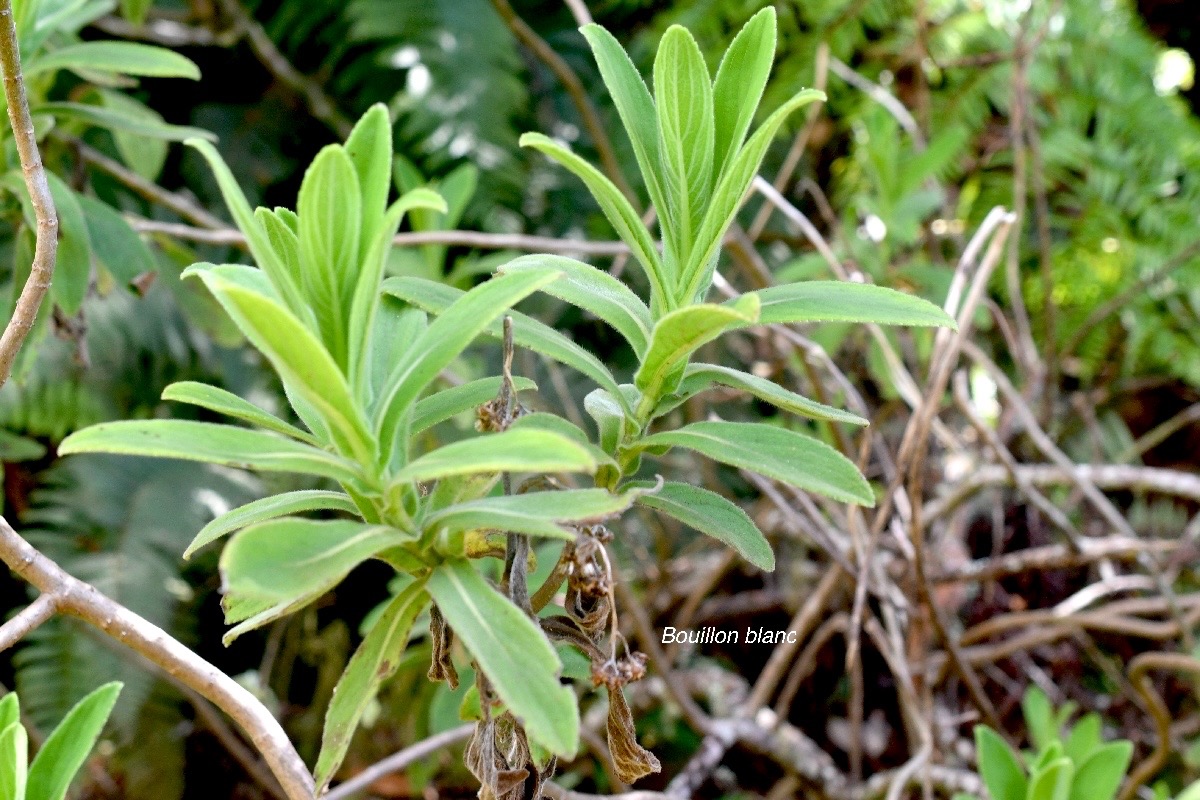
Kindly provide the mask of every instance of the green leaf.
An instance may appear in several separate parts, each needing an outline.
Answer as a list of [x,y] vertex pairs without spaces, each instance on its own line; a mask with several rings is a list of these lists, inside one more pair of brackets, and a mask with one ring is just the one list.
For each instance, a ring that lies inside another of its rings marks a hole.
[[1089,713],[1080,719],[1078,723],[1073,727],[1067,740],[1064,745],[1064,753],[1076,764],[1082,764],[1102,742],[1102,721],[1098,713]]
[[824,443],[800,433],[764,424],[732,422],[697,422],[674,431],[659,432],[637,442],[638,449],[662,446],[679,446],[698,452],[716,461],[751,471],[844,502],[869,506],[874,506],[874,497],[870,486],[851,461]]
[[[621,395],[616,382],[608,368],[592,354],[549,326],[518,312],[507,312],[513,321],[514,344],[533,350],[570,367],[589,377],[601,387],[614,395]],[[408,277],[387,279],[384,283],[383,290],[432,314],[440,314],[465,293],[460,290],[434,281]],[[483,331],[494,338],[502,337],[502,324],[498,319]]]
[[[0,699],[0,730],[6,729],[9,725],[20,722],[20,708],[18,695],[14,692],[10,691]],[[0,797],[4,796],[0,793]]]
[[392,129],[387,107],[381,103],[376,103],[367,110],[355,125],[345,143],[345,152],[353,166],[361,194],[362,232],[362,242],[367,245],[374,240],[384,216],[391,180],[391,162],[393,150]]
[[566,524],[588,524],[609,518],[627,509],[640,493],[636,491],[618,494],[595,488],[554,491],[533,492],[524,494],[488,497],[452,506],[432,514],[426,521],[426,528],[442,528],[446,536],[477,530],[490,530],[574,540],[578,532]]
[[776,35],[776,15],[774,7],[767,7],[755,14],[737,34],[722,58],[714,82],[713,94],[715,125],[714,153],[715,157],[714,178],[719,177],[740,148],[751,123],[765,87],[775,53]]
[[320,521],[286,517],[256,524],[235,534],[223,550],[220,561],[224,592],[232,596],[241,596],[267,602],[289,601],[300,598],[314,598],[336,585],[357,565],[386,549],[413,541],[414,535],[389,527],[346,520]]
[[974,727],[980,775],[992,800],[1026,800],[1027,782],[1025,772],[1016,754],[1000,735],[983,725]]
[[677,297],[681,303],[703,295],[711,281],[712,271],[725,232],[735,217],[768,148],[780,126],[793,111],[817,100],[825,100],[825,95],[817,90],[804,90],[793,97],[770,116],[755,132],[728,165],[714,187],[706,213],[695,234],[696,246],[685,265]]
[[60,69],[107,72],[135,76],[200,79],[200,71],[194,62],[180,54],[162,47],[123,41],[88,41],[66,46],[50,52],[39,54],[25,66],[26,77]]
[[216,149],[208,142],[198,139],[188,139],[185,143],[198,151],[208,163],[216,179],[225,203],[235,223],[246,238],[248,246],[255,261],[268,277],[272,285],[289,308],[302,319],[312,319],[312,314],[300,293],[297,278],[288,271],[284,261],[274,248],[267,233],[257,219],[234,176]]
[[1045,692],[1036,686],[1030,686],[1022,697],[1021,705],[1031,741],[1037,751],[1041,752],[1060,739],[1060,731],[1055,719],[1054,711]]
[[511,423],[509,430],[536,429],[550,432],[571,440],[588,450],[598,465],[605,464],[610,465],[615,469],[617,465],[614,459],[605,451],[591,442],[586,432],[565,418],[557,415],[545,412],[523,413]]
[[499,472],[594,472],[597,464],[585,447],[561,435],[542,430],[528,429],[516,429],[499,433],[477,436],[449,444],[414,460],[396,474],[395,481],[428,481],[456,475]]
[[88,238],[92,251],[103,267],[117,280],[127,285],[141,275],[153,272],[156,268],[154,256],[140,237],[114,209],[97,199],[82,195],[75,196],[85,216]]
[[562,276],[542,287],[542,291],[590,313],[607,323],[627,340],[639,358],[645,353],[653,324],[649,309],[625,284],[603,271],[577,260],[560,256],[538,254],[516,258],[500,268],[499,273],[535,272]]
[[620,238],[629,246],[642,266],[651,284],[651,309],[657,311],[660,303],[669,302],[671,283],[664,271],[663,265],[650,234],[635,209],[613,184],[597,169],[564,146],[539,133],[524,133],[518,143],[523,147],[531,147],[560,163],[583,181]]
[[0,726],[0,798],[7,800],[25,800],[28,769],[28,736],[19,721]]
[[361,271],[351,299],[349,323],[350,329],[350,372],[355,387],[364,388],[370,378],[371,356],[367,351],[380,302],[380,286],[385,261],[392,248],[392,240],[404,215],[412,210],[422,208],[445,209],[445,204],[441,197],[427,189],[419,188],[406,193],[388,208],[381,225],[371,240],[364,240]]
[[428,591],[457,637],[462,641],[505,705],[521,722],[530,738],[558,755],[569,757],[577,751],[579,736],[579,716],[575,694],[557,680],[562,665],[553,648],[533,621],[492,588],[466,560],[450,560],[435,568],[429,578]]
[[[664,231],[673,231],[673,235],[668,237],[675,259],[667,258],[667,264],[685,265],[694,244],[693,233],[709,197],[713,160],[714,134],[712,85],[704,58],[692,35],[683,26],[671,25],[661,39],[654,64],[654,84],[660,149],[668,207],[659,211]],[[668,275],[670,290],[678,290],[681,275]]]
[[688,358],[697,349],[729,329],[751,324],[757,321],[759,313],[757,297],[745,295],[734,305],[698,304],[681,308],[662,317],[655,325],[647,352],[633,380],[651,407],[664,395],[676,389]]
[[323,791],[343,761],[361,717],[383,683],[395,673],[407,644],[414,621],[428,601],[423,581],[412,583],[390,600],[351,658],[334,689],[326,715],[321,747],[314,773],[317,796]]
[[[155,181],[159,178],[168,154],[169,143],[161,138],[149,137],[124,131],[113,131],[112,135],[117,151],[125,163],[138,174],[150,181]],[[102,105],[124,115],[135,118],[142,118],[155,125],[167,124],[160,114],[126,93],[108,89],[97,89]]]
[[1078,764],[1070,788],[1069,800],[1113,800],[1128,769],[1132,756],[1133,747],[1131,741],[1117,741],[1096,748],[1086,760]]
[[[438,392],[417,402],[413,410],[413,416],[410,428],[410,435],[414,435],[464,412],[474,409],[497,397],[504,380],[500,377],[496,376],[476,380]],[[515,376],[512,381],[517,392],[537,389],[536,384],[527,378]]]
[[122,684],[114,682],[103,685],[83,698],[68,714],[46,740],[29,768],[26,796],[27,800],[63,800],[74,777],[85,761],[103,728],[122,688]]
[[634,154],[648,191],[652,205],[657,209],[669,208],[664,190],[654,102],[643,80],[624,49],[610,33],[595,23],[583,26],[580,30],[590,45],[602,78],[612,98],[633,147]]
[[298,232],[302,270],[300,283],[310,304],[314,306],[323,339],[335,361],[346,372],[348,362],[347,328],[351,310],[351,299],[359,279],[359,244],[363,223],[362,196],[354,166],[342,145],[328,145],[319,152],[305,172],[297,200]]
[[1200,780],[1186,787],[1183,791],[1175,800],[1200,800]]
[[376,406],[375,427],[379,441],[393,442],[401,418],[440,372],[462,353],[487,326],[502,316],[509,307],[554,279],[554,274],[524,273],[494,277],[463,294],[447,307],[411,345],[391,374]]
[[1031,778],[1025,800],[1068,800],[1074,768],[1069,760],[1060,757],[1038,769]]
[[51,294],[55,302],[67,316],[73,316],[79,311],[87,294],[91,269],[91,244],[86,219],[76,194],[54,172],[46,172],[59,221],[59,239],[54,276],[51,286]]
[[191,381],[184,381],[167,385],[161,396],[163,400],[187,403],[226,415],[313,445],[319,444],[312,435],[278,418],[257,406],[226,390],[203,383]]
[[355,465],[323,450],[268,433],[227,425],[179,420],[109,421],[86,428],[67,437],[58,448],[59,455],[101,452],[200,461],[259,471],[280,471],[322,476],[345,482],[356,482],[359,476]]
[[957,329],[956,322],[939,307],[921,298],[881,286],[843,281],[807,281],[754,291],[761,303],[760,324],[822,322],[831,321],[913,326],[937,326]]
[[681,402],[716,385],[738,389],[779,408],[811,418],[842,422],[858,425],[868,425],[869,421],[853,413],[820,403],[788,390],[769,380],[731,368],[718,365],[701,363],[689,365],[685,371],[683,380],[675,395],[668,399],[671,404],[666,408],[656,409],[656,415],[675,407]]
[[112,107],[70,102],[44,102],[32,109],[35,113],[52,115],[115,131],[123,131],[148,137],[170,141],[185,141],[193,138],[215,141],[217,137],[210,132],[199,128],[161,123],[140,115],[131,115]]
[[204,526],[185,550],[183,558],[187,559],[199,549],[228,534],[245,527],[269,520],[313,510],[334,510],[357,515],[358,509],[347,495],[341,492],[317,490],[300,490],[273,495],[248,503],[223,513]]
[[604,389],[595,389],[584,398],[584,408],[596,423],[598,440],[602,451],[614,456],[622,439],[626,423],[626,416],[622,406],[610,392]]
[[316,410],[327,425],[339,450],[364,464],[372,462],[374,444],[344,375],[323,345],[292,313],[274,299],[255,289],[256,270],[234,265],[193,265],[184,275],[197,274],[250,340],[269,360],[290,391],[296,393]]
[[743,509],[718,494],[690,484],[667,481],[657,493],[643,495],[636,500],[638,504],[657,510],[731,547],[752,564],[767,572],[774,571],[775,559],[770,545],[763,534]]

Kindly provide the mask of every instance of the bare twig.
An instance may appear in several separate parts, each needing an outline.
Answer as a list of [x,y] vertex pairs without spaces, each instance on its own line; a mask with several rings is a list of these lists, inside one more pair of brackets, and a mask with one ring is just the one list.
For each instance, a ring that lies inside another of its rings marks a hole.
[[281,83],[297,94],[301,98],[311,114],[343,138],[349,135],[353,125],[318,82],[296,69],[278,48],[265,30],[241,4],[238,0],[218,0],[222,9],[244,33],[253,52],[266,69]]
[[30,195],[36,222],[36,242],[30,273],[15,305],[13,313],[0,338],[0,385],[7,381],[18,353],[37,317],[42,302],[50,287],[57,251],[58,219],[38,147],[23,77],[11,0],[0,0],[0,69],[3,73],[4,92],[26,188]]
[[590,13],[584,0],[564,0],[564,3],[571,12],[577,24],[581,27],[585,25],[590,24],[594,21]]
[[449,747],[470,738],[475,728],[474,723],[468,723],[431,736],[411,746],[397,752],[374,764],[321,796],[321,800],[342,800],[368,788],[372,784],[381,778],[404,769],[413,763],[429,756],[444,748]]
[[208,236],[213,231],[231,231],[227,223],[209,212],[194,200],[179,193],[169,191],[139,175],[120,163],[78,139],[69,139],[68,143],[84,162],[95,167],[119,181],[140,196],[177,214],[182,218],[204,229],[201,233]]
[[1130,775],[1119,796],[1119,800],[1131,800],[1137,796],[1138,789],[1143,786],[1165,765],[1171,746],[1170,739],[1172,714],[1155,688],[1149,674],[1150,670],[1171,670],[1200,676],[1200,660],[1181,653],[1152,652],[1139,655],[1130,663],[1128,672],[1130,680],[1137,689],[1154,721],[1157,737],[1155,749],[1149,757],[1140,762]]
[[628,199],[636,205],[637,197],[621,172],[613,147],[596,110],[580,78],[566,61],[519,16],[507,0],[492,0],[493,6],[514,35],[548,68],[553,72],[569,95],[598,154],[605,173]]
[[26,636],[53,616],[56,610],[57,600],[55,596],[50,594],[41,594],[28,606],[0,627],[0,652],[4,651]]

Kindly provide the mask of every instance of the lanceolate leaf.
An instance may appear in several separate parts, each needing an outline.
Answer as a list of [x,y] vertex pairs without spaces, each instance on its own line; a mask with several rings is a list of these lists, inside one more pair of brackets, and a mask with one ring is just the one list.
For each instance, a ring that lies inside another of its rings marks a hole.
[[660,209],[668,208],[664,191],[654,102],[644,82],[626,52],[612,35],[602,27],[593,23],[582,27],[581,31],[590,44],[603,80],[612,98],[632,144],[635,156],[654,207]]
[[490,497],[459,504],[432,514],[427,521],[427,527],[441,527],[449,534],[475,530],[492,530],[568,539],[573,541],[578,532],[559,523],[584,524],[601,521],[625,510],[641,492],[614,494],[602,489],[577,489]]
[[657,322],[645,357],[635,376],[635,384],[648,399],[655,400],[675,389],[682,374],[683,366],[691,354],[702,345],[714,339],[728,329],[754,323],[758,318],[758,304],[756,299],[742,300],[735,305],[699,304],[685,307],[669,313]]
[[374,239],[383,220],[391,181],[391,165],[393,145],[391,124],[386,106],[377,102],[358,120],[345,142],[345,152],[353,166],[361,196],[362,229],[361,236],[364,252]]
[[629,202],[611,182],[593,166],[564,146],[539,133],[525,133],[519,139],[520,146],[534,148],[557,161],[572,172],[584,182],[621,239],[627,243],[646,272],[651,284],[652,310],[661,302],[669,303],[671,282],[664,272],[663,265],[649,232]]
[[366,351],[380,302],[380,287],[384,264],[395,234],[404,215],[415,208],[445,210],[445,201],[433,191],[421,187],[406,193],[389,207],[373,239],[364,242],[360,276],[353,292],[350,311],[350,342],[349,363],[353,386],[360,391],[370,379],[371,355]]
[[92,251],[101,264],[118,281],[128,284],[141,275],[156,270],[156,262],[150,250],[119,213],[106,204],[92,197],[75,195],[84,213]]
[[766,571],[774,571],[775,559],[769,543],[745,511],[720,495],[699,487],[677,482],[665,482],[658,492],[639,497],[636,503],[662,512],[705,534],[711,536],[733,548],[749,562]]
[[[608,368],[590,353],[554,329],[523,314],[509,311],[506,315],[512,317],[514,343],[531,349],[568,366],[594,380],[599,386],[616,395],[620,394],[616,382]],[[387,279],[384,283],[385,291],[432,314],[439,314],[465,293],[460,290],[434,281],[407,277]],[[497,319],[484,330],[488,335],[498,338],[502,335],[502,323]]]
[[677,295],[681,302],[689,301],[705,288],[724,234],[734,218],[772,140],[787,116],[797,109],[817,100],[824,100],[825,95],[817,90],[804,90],[796,95],[771,115],[755,132],[729,164],[714,188],[707,211],[695,235],[697,244],[684,268],[683,279],[680,284],[683,291]]
[[731,368],[712,364],[691,364],[686,369],[682,383],[667,408],[661,408],[656,412],[661,414],[688,398],[717,385],[738,389],[779,408],[812,418],[843,422],[858,425],[868,425],[868,420],[850,412],[820,403],[788,390],[769,380]]
[[491,323],[499,318],[511,306],[555,278],[557,274],[526,274],[498,276],[474,288],[460,297],[440,314],[411,346],[406,355],[390,375],[378,405],[375,426],[380,442],[392,441],[404,414],[443,368],[447,366]]
[[276,290],[289,308],[303,319],[304,312],[308,307],[299,290],[298,277],[289,272],[284,262],[276,252],[266,232],[256,219],[254,213],[227,165],[213,146],[202,139],[189,139],[184,143],[198,150],[208,163],[214,174],[226,205],[236,224],[246,238],[250,251],[259,267],[266,273]]
[[[503,383],[503,378],[496,376],[471,381],[465,384],[440,391],[417,402],[413,410],[413,415],[410,427],[410,434],[414,435],[466,411],[474,409],[497,397]],[[516,392],[537,389],[535,382],[524,377],[513,376],[513,384]]]
[[32,109],[35,113],[44,113],[73,119],[117,132],[122,131],[151,138],[173,141],[183,141],[191,139],[217,139],[210,132],[194,127],[172,125],[156,121],[141,115],[135,116],[110,107],[71,102],[45,102]]
[[316,410],[327,425],[338,449],[362,462],[369,462],[373,457],[373,444],[360,411],[351,394],[345,377],[321,342],[293,315],[277,301],[254,290],[249,280],[256,271],[234,265],[193,265],[186,274],[197,273],[248,338],[270,361],[289,389],[301,397]]
[[316,475],[346,482],[355,482],[360,477],[354,464],[318,448],[268,433],[233,426],[178,420],[151,420],[147,421],[122,421],[103,423],[76,432],[63,441],[58,450],[59,455],[78,453],[99,452],[201,461],[260,471],[277,471]]
[[593,314],[611,326],[625,338],[640,358],[645,352],[653,325],[649,309],[625,284],[605,272],[585,263],[566,257],[540,254],[516,258],[500,268],[502,274],[525,272],[555,273],[562,276],[542,287],[543,291]]
[[466,560],[450,560],[435,568],[429,577],[428,590],[447,622],[472,655],[506,706],[522,722],[530,739],[562,757],[573,755],[578,748],[579,728],[578,708],[573,692],[557,681],[562,664],[547,639],[528,617],[492,588]]
[[714,80],[715,152],[714,178],[720,175],[742,145],[766,85],[775,51],[776,35],[775,8],[767,7],[757,13],[746,23],[725,52]]
[[975,727],[975,735],[980,775],[992,800],[1026,800],[1027,792],[1027,780],[1024,769],[1011,747],[996,733],[985,726],[980,725]]
[[89,694],[73,708],[46,740],[29,769],[25,800],[63,800],[73,779],[85,761],[103,728],[122,688],[121,683],[108,683]]
[[359,280],[359,247],[362,225],[362,198],[354,165],[341,145],[329,145],[321,150],[306,171],[297,199],[298,233],[302,271],[300,283],[316,314],[322,337],[335,361],[344,371],[348,371],[349,348],[347,339],[352,294]]
[[61,69],[119,73],[134,76],[188,78],[197,81],[200,77],[200,70],[190,59],[165,48],[136,43],[119,41],[88,41],[60,48],[52,52],[36,56],[25,69],[26,76]]
[[823,494],[839,501],[870,506],[874,505],[874,497],[869,485],[851,461],[824,443],[800,433],[760,423],[720,422],[697,422],[679,429],[654,434],[638,441],[639,449],[664,445],[688,448],[719,462],[761,474],[807,490]]
[[808,281],[772,287],[754,292],[762,303],[759,322],[763,324],[819,322],[824,321],[875,323],[891,325],[957,327],[955,321],[939,307],[921,298],[881,286],[844,281]]
[[385,549],[413,541],[414,535],[389,527],[344,520],[320,521],[289,517],[265,522],[246,528],[232,538],[223,551],[220,562],[224,589],[227,594],[274,602],[323,593],[341,581],[354,567]]
[[411,583],[389,602],[351,658],[334,689],[326,715],[321,748],[314,773],[317,795],[323,791],[343,760],[359,722],[368,705],[377,693],[381,684],[395,673],[406,646],[414,620],[429,600],[423,582]]
[[311,444],[316,445],[316,441],[312,435],[284,421],[238,396],[221,388],[193,381],[184,381],[168,385],[161,395],[163,400],[186,403],[208,409]]
[[447,445],[414,460],[397,473],[395,481],[428,481],[456,475],[490,472],[558,472],[571,471],[594,472],[596,463],[585,447],[561,435],[542,430],[518,429],[499,433],[477,436]]
[[[28,735],[19,720],[4,725],[0,723],[0,798],[15,798],[19,800],[25,800],[28,768]],[[8,695],[15,697],[15,692]]]
[[1061,757],[1036,770],[1031,778],[1027,797],[1031,800],[1068,800],[1074,772],[1074,767],[1068,759]]
[[[709,195],[713,156],[714,131],[712,86],[704,58],[691,34],[682,26],[672,25],[662,37],[654,65],[654,84],[660,148],[668,208],[658,210],[664,216],[663,229],[674,231],[673,252],[675,269],[687,262],[693,244],[693,233]],[[677,290],[680,275],[667,275],[671,291]]]
[[1081,763],[1076,765],[1076,771],[1071,786],[1069,800],[1113,800],[1129,766],[1132,755],[1132,743],[1126,740],[1108,743],[1097,748]]
[[221,514],[202,528],[182,555],[186,560],[198,549],[236,530],[268,520],[314,510],[334,510],[354,514],[359,512],[350,497],[341,492],[317,490],[300,490],[273,495],[251,502]]

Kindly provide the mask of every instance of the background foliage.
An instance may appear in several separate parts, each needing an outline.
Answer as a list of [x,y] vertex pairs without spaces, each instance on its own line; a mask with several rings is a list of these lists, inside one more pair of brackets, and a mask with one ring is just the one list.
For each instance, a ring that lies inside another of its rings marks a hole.
[[[179,380],[209,381],[283,414],[282,389],[201,287],[178,276],[192,261],[245,261],[238,249],[170,235],[146,221],[211,227],[204,214],[225,217],[219,191],[198,154],[170,143],[199,129],[211,133],[253,204],[291,204],[307,162],[374,102],[385,102],[396,120],[397,190],[428,182],[447,196],[450,214],[415,214],[410,226],[611,240],[614,235],[581,183],[537,153],[516,147],[522,131],[551,132],[596,163],[595,144],[561,80],[523,46],[488,0],[318,0],[107,2],[42,1],[62,16],[23,56],[30,65],[85,41],[151,41],[193,60],[203,78],[193,82],[179,63],[132,76],[119,70],[47,68],[30,83],[64,220],[54,314],[45,314],[14,381],[0,390],[5,515],[46,553],[240,677],[278,711],[306,758],[315,756],[329,694],[359,638],[364,617],[388,594],[370,565],[316,606],[222,647],[213,551],[185,564],[178,556],[199,528],[220,511],[271,491],[315,487],[296,478],[273,478],[270,487],[235,471],[111,457],[55,458],[55,447],[70,432],[103,420],[199,414],[158,400],[163,386]],[[942,299],[963,244],[995,204],[1025,209],[1013,256],[1034,349],[990,313],[980,312],[975,341],[1003,366],[1074,461],[1194,468],[1200,433],[1200,128],[1189,83],[1174,86],[1162,69],[1167,45],[1196,49],[1200,21],[1189,5],[1118,0],[778,0],[781,43],[763,107],[774,108],[801,87],[822,83],[830,100],[808,123],[808,145],[785,192],[813,219],[844,262],[879,283]],[[54,621],[0,663],[0,685],[19,688],[31,724],[49,731],[75,702],[110,679],[124,681],[104,757],[83,790],[90,797],[261,797],[198,705],[70,623]],[[781,628],[823,567],[811,544],[779,533],[775,575],[727,565],[696,621]],[[589,8],[629,49],[644,75],[667,25],[690,27],[714,66],[730,35],[764,4],[739,0],[601,0]],[[424,682],[428,656],[417,648],[386,687],[352,747],[347,774],[427,734],[455,727],[463,692]],[[709,541],[638,518],[616,545],[652,616],[666,620],[689,596],[684,575],[717,556]],[[1147,749],[1142,712],[1102,663],[1132,656],[1140,646],[1115,638],[1095,640],[1100,659],[1071,650],[1036,653],[1038,677]],[[815,653],[817,669],[784,713],[845,767],[849,691],[837,642]],[[514,2],[515,11],[578,73],[632,181],[634,158],[575,21],[565,3]],[[978,558],[1051,542],[1050,525],[1013,493],[996,492],[956,529],[961,556]],[[953,608],[964,626],[1004,610],[1052,607],[1086,583],[1086,573],[1061,569],[970,587]],[[850,326],[828,325],[810,333],[844,368],[886,430],[900,403],[879,345]],[[467,287],[512,255],[460,246],[394,250],[388,272]],[[33,240],[14,177],[17,156],[8,140],[0,192],[0,262],[18,291]],[[824,263],[798,231],[776,214],[763,225],[757,251],[778,281],[827,276]],[[1198,533],[1195,504],[1129,491],[1114,496],[1140,536],[1169,538]],[[536,297],[523,305],[626,372],[636,364],[613,331],[557,300]],[[695,734],[668,710],[646,702],[638,713],[640,733],[672,775],[696,747]],[[429,782],[464,796],[473,784],[457,758],[445,754],[373,787],[378,796],[414,796]],[[587,382],[522,352],[516,370],[544,388],[535,403],[578,413]],[[794,354],[781,361],[750,339],[708,351],[704,358],[802,382],[805,364]],[[898,713],[890,699],[864,709],[890,735],[866,754],[866,775],[904,763]],[[718,667],[753,682],[768,650],[715,648],[682,659],[688,670]],[[988,685],[1017,739],[1023,729],[1017,707],[1028,664],[999,663]],[[695,480],[741,500],[758,520],[776,514],[741,475],[706,468]],[[1200,774],[1195,727],[1183,725],[1164,778],[1174,790]],[[754,796],[770,790],[775,773],[737,769],[704,785],[706,795]],[[581,787],[612,790],[602,759],[583,756],[566,770]],[[889,334],[917,375],[930,346],[927,337]],[[844,77],[846,70],[894,95],[911,114],[898,116]],[[453,365],[464,380],[497,373],[498,349]],[[1002,266],[990,286],[990,299],[1009,316],[1017,306]],[[1182,683],[1164,682],[1181,720],[1195,718],[1196,700]],[[1178,592],[1196,591],[1195,558],[1171,567]],[[13,610],[27,601],[24,587],[0,579],[0,604]],[[788,153],[787,134],[769,151],[762,175],[776,176]],[[772,418],[768,405],[729,406],[731,419]],[[866,680],[885,680],[878,652],[864,653]],[[727,259],[718,267],[736,286],[755,288]],[[1012,449],[1018,457],[1039,460],[1019,431]],[[751,200],[741,222],[753,229],[760,200]],[[784,132],[795,136],[807,123],[798,113]],[[146,183],[167,188],[175,199],[165,203]]]

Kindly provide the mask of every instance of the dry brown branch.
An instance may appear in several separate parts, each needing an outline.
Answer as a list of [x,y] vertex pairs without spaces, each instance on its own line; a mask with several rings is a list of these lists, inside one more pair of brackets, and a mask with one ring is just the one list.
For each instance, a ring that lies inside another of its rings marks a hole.
[[3,73],[4,90],[10,123],[13,131],[25,185],[29,193],[36,221],[36,242],[30,273],[15,305],[13,313],[0,338],[0,386],[8,380],[17,354],[34,324],[43,300],[50,287],[57,252],[58,220],[41,156],[38,147],[23,76],[11,0],[0,0],[0,69]]
[[1172,714],[1155,688],[1149,674],[1150,670],[1168,670],[1187,673],[1200,677],[1200,660],[1182,653],[1152,652],[1141,654],[1133,659],[1128,670],[1129,678],[1141,696],[1154,723],[1157,736],[1155,749],[1148,758],[1140,762],[1130,775],[1119,796],[1119,800],[1131,800],[1137,796],[1138,789],[1146,784],[1165,764],[1171,748],[1171,728]]

